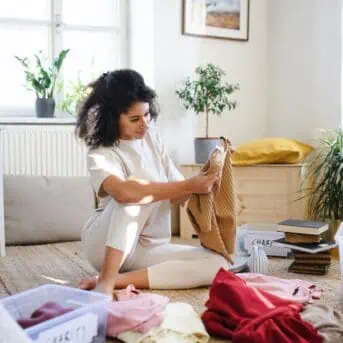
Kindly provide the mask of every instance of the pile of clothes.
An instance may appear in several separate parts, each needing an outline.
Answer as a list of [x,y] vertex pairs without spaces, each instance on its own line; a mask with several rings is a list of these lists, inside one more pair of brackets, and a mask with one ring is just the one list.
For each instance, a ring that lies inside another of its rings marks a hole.
[[[209,296],[204,313],[200,317],[188,303],[170,302],[169,298],[156,294],[141,292],[137,290],[131,285],[123,290],[116,291],[116,301],[110,303],[107,330],[107,335],[128,343],[205,343],[209,341],[210,335],[237,343],[267,343],[271,342],[286,343],[343,343],[343,314],[327,306],[314,304],[315,300],[320,298],[322,292],[315,285],[309,282],[297,279],[289,280],[259,274],[249,273],[234,274],[228,270],[220,269],[217,274],[210,289]],[[21,318],[17,321],[22,327],[26,328],[70,311],[73,308],[65,308],[53,303],[48,303],[36,310],[30,318]]]
[[[168,297],[150,293],[142,293],[138,291],[130,284],[126,289],[117,291],[115,295],[117,300],[111,303],[108,310],[107,336],[120,339],[121,341],[129,343],[151,343],[155,342],[164,343],[192,342],[201,343],[205,343],[209,341],[209,336],[200,317],[189,304],[178,302],[170,302]],[[17,319],[17,323],[24,329],[28,328],[72,311],[74,307],[65,307],[52,301],[44,304],[33,312],[31,316]]]
[[235,343],[257,343],[268,342],[289,343],[294,342],[303,343],[342,342],[343,336],[343,317],[341,313],[327,308],[313,305],[305,305],[320,296],[319,290],[314,286],[300,280],[284,280],[256,274],[240,274],[236,275],[221,268],[211,286],[209,299],[206,304],[207,310],[202,314],[202,319],[209,334],[214,336],[231,340]]

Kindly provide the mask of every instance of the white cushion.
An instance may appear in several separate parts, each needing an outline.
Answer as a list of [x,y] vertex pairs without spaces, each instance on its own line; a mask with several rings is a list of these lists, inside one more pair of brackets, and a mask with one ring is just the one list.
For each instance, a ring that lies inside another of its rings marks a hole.
[[33,176],[15,175],[13,176],[4,176],[5,223],[5,228],[6,244],[22,244],[63,241],[75,240],[79,240],[81,235],[81,228],[91,215],[94,210],[94,199],[89,177],[55,177]]

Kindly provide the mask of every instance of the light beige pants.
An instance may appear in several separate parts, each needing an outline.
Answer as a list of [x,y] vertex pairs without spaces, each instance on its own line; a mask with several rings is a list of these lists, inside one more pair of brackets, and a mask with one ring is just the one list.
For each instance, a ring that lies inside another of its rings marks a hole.
[[152,289],[183,289],[210,285],[220,267],[228,268],[228,263],[225,258],[218,254],[202,247],[172,244],[168,242],[146,245],[142,244],[139,238],[147,223],[151,224],[149,220],[155,204],[145,205],[120,205],[112,200],[102,212],[96,212],[85,225],[82,234],[82,239],[84,251],[90,263],[99,271],[101,271],[106,245],[124,252],[124,258],[119,272],[126,272],[146,268],[148,272],[149,284]]

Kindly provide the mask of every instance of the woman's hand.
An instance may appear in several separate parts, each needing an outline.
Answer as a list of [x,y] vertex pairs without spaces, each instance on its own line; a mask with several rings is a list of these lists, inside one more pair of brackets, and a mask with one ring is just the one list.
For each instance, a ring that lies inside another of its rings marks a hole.
[[211,192],[213,186],[216,181],[218,180],[219,174],[216,173],[208,175],[203,175],[205,174],[201,173],[200,174],[193,177],[187,180],[189,187],[192,193],[202,194],[206,194],[210,192]]

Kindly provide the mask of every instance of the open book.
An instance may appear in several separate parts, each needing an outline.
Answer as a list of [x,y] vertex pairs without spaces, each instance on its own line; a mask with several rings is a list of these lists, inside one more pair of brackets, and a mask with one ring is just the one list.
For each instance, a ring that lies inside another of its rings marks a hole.
[[329,250],[336,247],[337,243],[333,241],[322,241],[319,243],[291,243],[287,242],[285,238],[274,240],[273,243],[276,246],[280,246],[289,248],[293,250],[296,250],[314,254],[317,253]]

